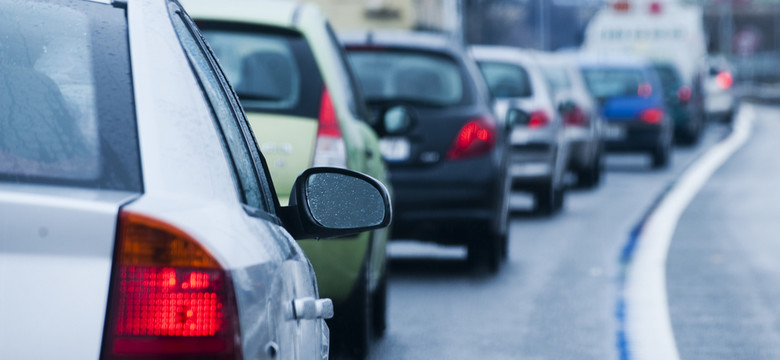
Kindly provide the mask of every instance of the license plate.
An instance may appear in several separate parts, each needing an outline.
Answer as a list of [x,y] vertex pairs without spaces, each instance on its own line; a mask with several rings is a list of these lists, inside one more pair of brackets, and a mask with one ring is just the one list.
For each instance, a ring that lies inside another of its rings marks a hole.
[[529,134],[528,130],[524,129],[514,129],[510,135],[510,143],[513,144],[519,145],[528,143],[531,138],[530,134]]
[[626,135],[626,131],[624,127],[619,126],[615,125],[609,125],[605,127],[605,132],[604,134],[607,139],[612,140],[619,140],[624,139]]
[[408,159],[410,155],[410,144],[407,138],[399,137],[392,137],[388,138],[382,138],[379,142],[379,147],[385,160],[390,161],[404,161]]

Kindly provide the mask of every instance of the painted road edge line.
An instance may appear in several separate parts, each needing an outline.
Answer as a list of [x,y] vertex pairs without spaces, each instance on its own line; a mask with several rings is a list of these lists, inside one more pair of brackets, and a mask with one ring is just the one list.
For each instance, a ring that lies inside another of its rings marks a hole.
[[666,260],[670,244],[680,217],[691,201],[713,174],[746,142],[750,135],[755,112],[752,104],[743,107],[734,121],[734,128],[729,136],[715,145],[686,170],[646,220],[637,241],[637,248],[627,269],[623,298],[625,302],[625,333],[631,359],[640,360],[680,360],[671,324],[666,287]]

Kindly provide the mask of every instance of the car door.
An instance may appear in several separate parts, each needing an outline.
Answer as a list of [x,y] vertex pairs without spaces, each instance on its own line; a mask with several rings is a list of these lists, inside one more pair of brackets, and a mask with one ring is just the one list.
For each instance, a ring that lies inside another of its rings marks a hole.
[[[318,297],[314,274],[310,264],[294,240],[282,227],[276,215],[278,203],[266,165],[258,148],[238,101],[205,41],[192,21],[176,3],[171,3],[173,23],[223,134],[225,144],[234,164],[234,171],[243,195],[248,223],[256,229],[259,242],[272,240],[277,245],[280,256],[275,263],[262,265],[262,270],[243,272],[249,279],[234,280],[241,324],[244,356],[248,358],[274,357],[284,359],[292,359],[322,357],[323,352],[327,353],[327,329],[321,319],[301,319],[291,310],[294,302]],[[258,296],[255,286],[267,288],[266,296]],[[262,238],[270,235],[273,239]]]

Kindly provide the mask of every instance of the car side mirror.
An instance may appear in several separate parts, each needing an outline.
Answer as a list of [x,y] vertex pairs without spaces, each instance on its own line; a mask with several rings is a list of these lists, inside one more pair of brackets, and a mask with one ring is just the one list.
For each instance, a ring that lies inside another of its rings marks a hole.
[[308,169],[297,178],[292,190],[289,205],[280,209],[280,216],[285,227],[295,239],[324,238],[350,235],[370,230],[386,227],[391,221],[392,213],[389,195],[384,185],[374,178],[354,171],[338,168],[317,167]]
[[519,109],[514,108],[510,108],[506,114],[506,125],[508,129],[512,128],[519,125],[527,125],[530,120],[530,115],[524,111]]
[[410,109],[405,106],[393,106],[385,111],[382,116],[382,124],[385,134],[392,135],[398,135],[407,132],[413,126],[413,118],[411,109]]

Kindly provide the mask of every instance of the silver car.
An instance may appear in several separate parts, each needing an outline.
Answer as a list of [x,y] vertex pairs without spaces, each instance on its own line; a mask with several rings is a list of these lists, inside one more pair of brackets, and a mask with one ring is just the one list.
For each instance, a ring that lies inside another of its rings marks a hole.
[[155,0],[114,1],[0,0],[0,325],[0,359],[327,359],[329,334],[323,319],[332,316],[332,303],[319,297],[313,269],[293,238],[343,236],[388,225],[391,213],[387,193],[382,184],[364,175],[342,169],[318,168],[305,171],[294,184],[289,206],[279,206],[266,166],[235,96],[196,27],[175,1]]
[[568,163],[569,145],[566,135],[566,128],[555,98],[556,93],[543,74],[536,58],[539,54],[510,47],[490,46],[473,46],[472,51],[494,98],[494,111],[508,129],[508,145],[510,149],[508,174],[512,178],[512,189],[531,192],[534,196],[536,210],[545,214],[553,214],[563,207],[566,189],[565,178]]
[[584,79],[577,63],[575,54],[556,54],[548,53],[538,55],[540,59],[540,68],[554,92],[558,110],[563,117],[566,128],[566,135],[570,149],[568,169],[577,175],[577,185],[584,188],[594,188],[600,183],[603,173],[604,146],[602,137],[603,121],[597,101],[590,94]]

